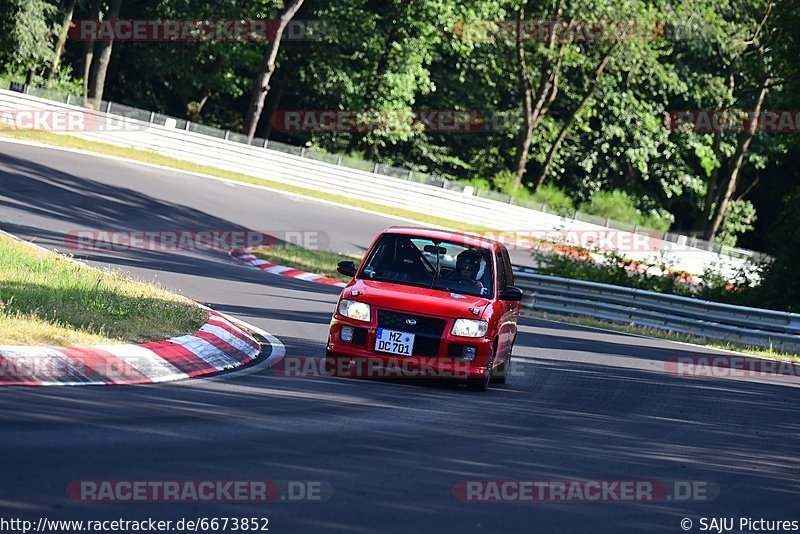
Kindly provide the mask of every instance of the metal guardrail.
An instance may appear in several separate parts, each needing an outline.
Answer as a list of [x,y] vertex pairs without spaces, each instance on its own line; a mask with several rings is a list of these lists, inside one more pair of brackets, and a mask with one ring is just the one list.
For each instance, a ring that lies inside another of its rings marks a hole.
[[342,155],[332,154],[317,148],[296,146],[255,137],[249,144],[246,136],[233,132],[149,111],[104,100],[98,101],[84,97],[16,83],[0,78],[0,89],[7,89],[70,105],[80,106],[161,126],[170,126],[178,130],[188,131],[223,140],[277,151],[357,170],[370,172],[401,180],[433,186],[463,194],[468,186],[475,197],[506,203],[514,206],[562,216],[566,218],[616,230],[644,234],[662,241],[730,257],[761,262],[769,261],[769,256],[761,253],[708,241],[686,235],[644,228],[606,218],[579,212],[562,213],[544,204],[528,199],[520,199],[497,191],[474,189],[463,183],[423,172],[391,166]]
[[800,351],[800,314],[737,306],[691,298],[605,284],[516,271],[515,284],[527,294],[522,306],[533,310],[566,315],[587,316],[593,318],[660,329],[679,333],[761,347],[772,347],[790,351]]

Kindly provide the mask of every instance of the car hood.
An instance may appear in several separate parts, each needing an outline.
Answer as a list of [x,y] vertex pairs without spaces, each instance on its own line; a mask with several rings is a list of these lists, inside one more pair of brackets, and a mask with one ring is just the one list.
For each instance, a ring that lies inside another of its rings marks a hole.
[[[485,298],[420,287],[381,281],[359,279],[355,281],[343,291],[343,298],[356,300],[367,303],[374,307],[449,318],[479,318],[491,301]],[[478,315],[471,313],[470,308],[474,308],[478,311]]]

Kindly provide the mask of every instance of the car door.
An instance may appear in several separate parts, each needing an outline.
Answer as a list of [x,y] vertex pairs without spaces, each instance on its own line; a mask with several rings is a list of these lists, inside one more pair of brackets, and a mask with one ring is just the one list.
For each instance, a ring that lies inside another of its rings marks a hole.
[[[500,323],[499,327],[498,350],[497,356],[498,362],[504,362],[510,353],[515,333],[515,309],[512,302],[498,299],[498,306],[500,311],[499,316]],[[508,279],[509,272],[508,263],[501,250],[498,250],[495,254],[495,261],[497,270],[498,290],[498,297],[506,288],[509,284]]]
[[[508,354],[510,355],[517,335],[518,327],[518,323],[521,313],[521,302],[505,302],[509,305],[510,313],[510,322],[509,326],[510,334],[510,340],[508,350]],[[501,244],[500,246],[505,268],[505,276],[507,285],[512,286],[515,284],[511,261],[507,250],[505,246]]]

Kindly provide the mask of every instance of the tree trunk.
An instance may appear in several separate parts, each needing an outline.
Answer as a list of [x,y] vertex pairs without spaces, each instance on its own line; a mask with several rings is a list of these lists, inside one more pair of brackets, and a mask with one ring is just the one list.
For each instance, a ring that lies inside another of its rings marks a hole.
[[252,92],[245,120],[245,132],[250,143],[254,137],[257,126],[263,110],[265,100],[270,88],[269,83],[275,68],[275,62],[279,50],[281,37],[286,27],[301,6],[304,0],[288,0],[284,9],[279,18],[279,22],[276,34],[268,47]]
[[62,57],[70,26],[73,16],[76,0],[67,0],[67,8],[65,22],[60,32],[55,45],[53,61],[47,70],[46,77],[47,80],[51,80],[54,75],[58,72],[61,58]]
[[[93,63],[94,49],[95,42],[94,39],[88,39],[84,42],[83,51],[83,95],[84,99],[88,98],[89,92],[89,86],[91,71],[91,67]],[[94,17],[99,21],[101,17],[100,8],[101,0],[92,0],[89,16],[90,19]]]
[[273,127],[273,123],[272,118],[279,109],[284,92],[288,82],[288,74],[290,70],[289,66],[295,63],[293,58],[287,58],[285,66],[279,74],[273,90],[269,94],[265,102],[267,113],[270,118],[267,122],[264,134],[265,138],[269,139],[272,133]]
[[[704,204],[703,217],[704,225],[711,219],[715,199],[717,195],[720,169],[723,164],[723,157],[721,148],[722,140],[722,133],[719,128],[714,134],[713,149],[716,158],[719,164],[712,172],[707,187],[706,196]],[[735,89],[735,79],[732,71],[730,72],[728,82],[728,96],[732,101]],[[718,108],[722,111],[729,109],[729,107],[721,98],[718,102]]]
[[[376,67],[374,75],[369,86],[366,91],[364,102],[365,106],[364,112],[372,115],[374,104],[377,98],[376,95],[380,89],[382,80],[389,68],[390,55],[396,41],[397,33],[397,28],[392,25],[386,39],[384,49]],[[368,133],[360,132],[354,132],[350,139],[347,149],[348,152],[353,152],[361,148]],[[374,158],[377,152],[377,147],[373,141],[366,149],[365,157],[369,162]]]
[[534,191],[538,190],[543,184],[551,168],[558,151],[567,134],[577,118],[584,109],[593,96],[598,84],[616,46],[615,43],[609,50],[601,60],[595,70],[595,76],[586,94],[577,107],[571,114],[567,121],[563,124],[556,139],[550,148],[547,155],[543,166],[534,181]]
[[[100,104],[103,98],[106,76],[112,53],[113,43],[113,38],[107,41],[103,41],[99,43],[99,53],[94,57],[92,69],[93,74],[90,86],[90,96],[94,101],[95,109],[99,109]],[[122,0],[111,0],[109,10],[106,19],[111,20],[118,19]]]
[[[547,56],[543,61],[540,73],[540,82],[537,88],[535,102],[532,86],[530,81],[522,38],[518,35],[516,40],[517,62],[520,79],[520,91],[523,102],[523,117],[524,123],[517,138],[517,148],[515,154],[513,168],[515,175],[515,187],[520,187],[526,170],[533,133],[542,121],[558,92],[558,79],[564,47],[560,47],[558,58],[554,67]],[[553,30],[548,37],[548,55],[554,50],[557,32]],[[520,21],[524,20],[524,11],[520,11]],[[561,13],[557,8],[554,13]]]
[[739,136],[736,149],[734,153],[725,166],[725,174],[722,173],[712,217],[707,221],[703,236],[703,239],[710,241],[714,238],[719,230],[729,203],[736,190],[737,185],[747,152],[758,127],[758,120],[769,86],[770,78],[766,78],[760,88],[754,110],[754,117],[749,121],[747,130]]
[[[224,63],[222,55],[218,55],[214,60],[208,71],[204,73],[204,80],[200,92],[201,97],[199,101],[190,102],[186,104],[186,115],[187,119],[193,122],[198,122],[203,108],[209,99],[212,93],[211,87],[211,81],[219,75]],[[196,102],[196,106],[191,105]]]
[[[703,235],[703,239],[710,241],[714,239],[723,221],[729,203],[736,190],[741,170],[744,165],[747,152],[758,127],[758,118],[770,86],[771,79],[770,70],[767,70],[763,82],[759,88],[753,112],[755,116],[748,122],[748,128],[738,136],[736,149],[734,153],[720,169],[715,181],[713,192],[709,191],[708,195],[714,199],[711,217],[704,220],[705,224]],[[763,18],[755,30],[751,38],[744,42],[749,47],[757,45],[758,40],[766,28],[774,4],[769,2]],[[761,45],[757,50],[761,61],[768,65],[764,57],[768,49]],[[732,73],[729,78],[729,86],[732,96],[733,86],[733,78]]]

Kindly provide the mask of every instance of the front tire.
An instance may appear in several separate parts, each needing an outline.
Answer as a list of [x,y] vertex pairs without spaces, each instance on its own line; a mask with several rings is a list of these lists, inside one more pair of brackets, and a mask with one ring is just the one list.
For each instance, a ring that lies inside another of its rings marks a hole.
[[511,365],[511,356],[509,355],[505,362],[498,368],[497,373],[494,373],[491,379],[491,383],[501,384],[505,384],[507,380],[507,376]]
[[493,365],[497,349],[497,341],[495,341],[489,361],[483,375],[479,377],[467,377],[467,388],[472,391],[477,391],[484,392],[488,389],[489,383],[492,381]]

